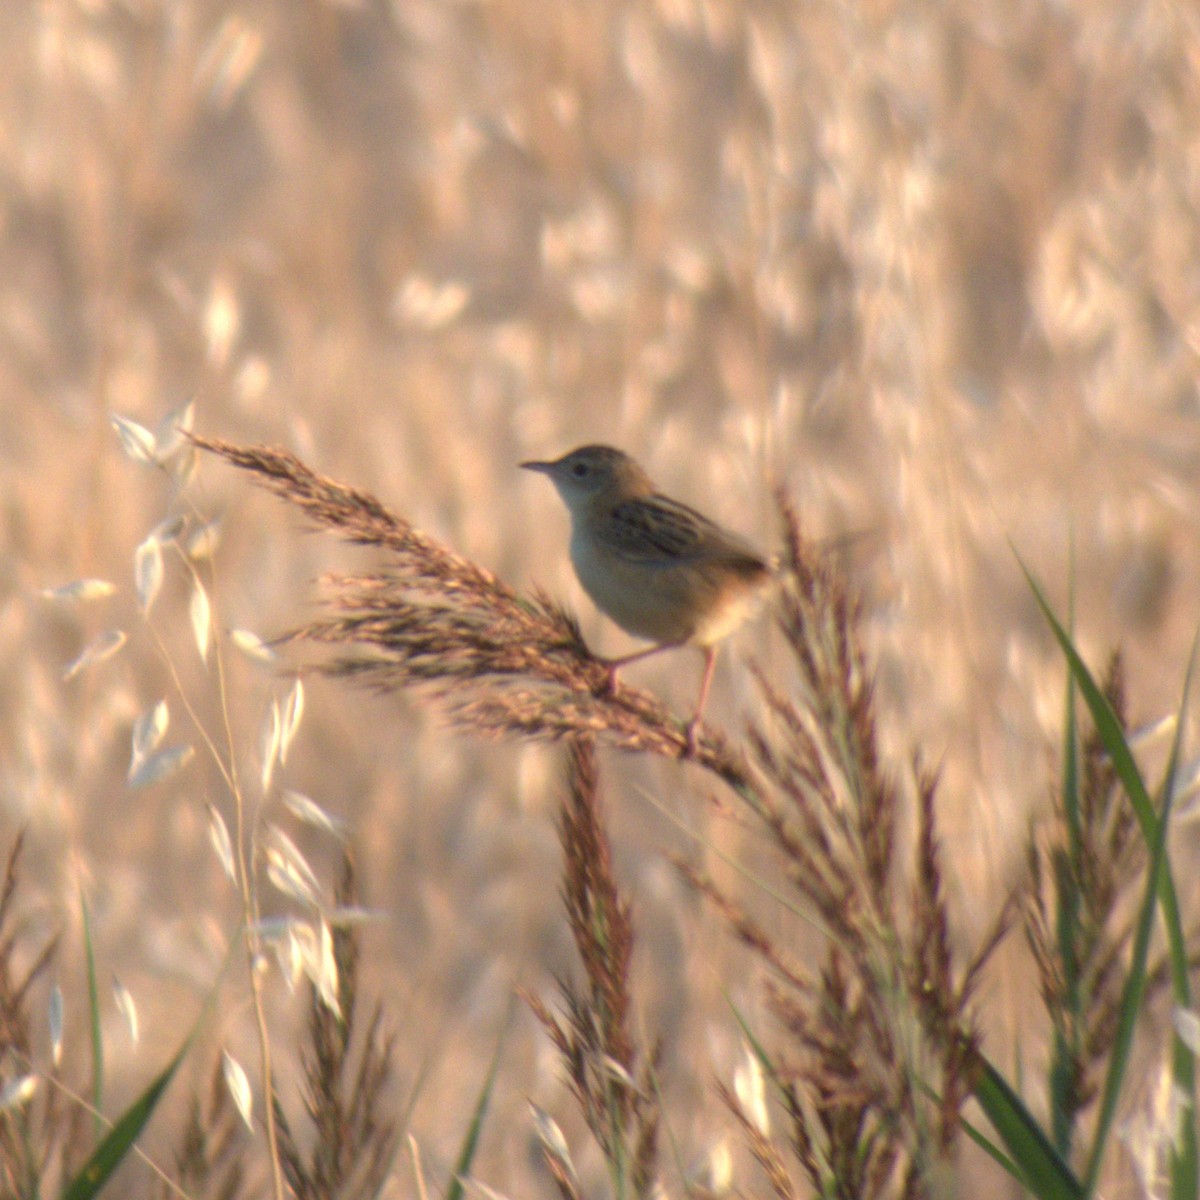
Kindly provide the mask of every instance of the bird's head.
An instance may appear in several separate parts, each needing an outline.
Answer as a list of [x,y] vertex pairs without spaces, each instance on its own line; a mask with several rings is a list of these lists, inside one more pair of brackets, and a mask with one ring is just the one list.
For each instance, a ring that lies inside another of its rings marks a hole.
[[597,497],[620,499],[649,494],[653,491],[653,483],[635,460],[624,452],[609,446],[592,444],[580,447],[554,461],[530,461],[520,464],[523,468],[546,474],[554,484],[563,500],[572,511],[586,506]]

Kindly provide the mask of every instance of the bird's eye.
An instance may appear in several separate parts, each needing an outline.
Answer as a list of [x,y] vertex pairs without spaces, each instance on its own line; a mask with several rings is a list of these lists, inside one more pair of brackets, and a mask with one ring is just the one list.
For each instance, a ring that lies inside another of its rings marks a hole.
[[572,475],[577,478],[582,478],[588,474],[589,467],[584,463],[580,462],[573,465],[571,469]]

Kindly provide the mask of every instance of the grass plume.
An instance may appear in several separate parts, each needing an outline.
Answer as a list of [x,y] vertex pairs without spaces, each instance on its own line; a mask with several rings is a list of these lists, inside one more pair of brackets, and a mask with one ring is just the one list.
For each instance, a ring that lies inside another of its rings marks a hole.
[[[252,474],[254,480],[300,509],[309,520],[352,543],[384,551],[388,564],[371,574],[329,577],[332,615],[296,629],[285,640],[314,642],[336,653],[316,669],[385,691],[414,685],[431,693],[458,725],[484,735],[559,740],[589,736],[618,749],[681,759],[689,753],[684,725],[652,694],[621,682],[610,690],[608,665],[588,650],[575,620],[562,606],[540,592],[525,598],[480,565],[467,561],[392,512],[371,494],[320,475],[286,451],[194,436],[193,442]],[[699,738],[695,761],[738,787],[748,783],[746,762],[719,733],[707,727]]]
[[[570,929],[582,964],[584,983],[559,982],[566,1014],[557,1017],[534,995],[526,997],[562,1056],[570,1087],[613,1175],[614,1195],[652,1196],[657,1179],[659,1113],[654,1077],[660,1050],[640,1047],[635,1033],[630,973],[633,945],[633,925],[630,907],[620,894],[613,874],[611,850],[602,817],[595,749],[590,740],[573,739],[568,748],[568,783],[558,825],[564,860],[562,894]],[[548,1153],[547,1163],[563,1192],[574,1186],[570,1178],[560,1178],[559,1165]]]
[[[897,834],[903,792],[880,762],[872,677],[860,644],[857,609],[838,574],[806,544],[793,508],[782,494],[778,499],[785,527],[784,586],[777,619],[791,658],[794,683],[786,695],[758,671],[765,716],[750,725],[749,740],[762,783],[751,807],[772,848],[790,905],[818,916],[826,944],[816,967],[801,961],[734,897],[696,867],[683,867],[688,879],[714,902],[737,936],[770,968],[769,998],[789,1041],[767,1064],[786,1117],[790,1149],[817,1194],[849,1198],[936,1195],[955,1155],[964,1105],[971,1095],[978,1037],[971,1004],[981,969],[1006,927],[1004,918],[969,962],[957,965],[952,954],[936,821],[936,778],[914,767],[911,785],[919,831],[906,873]],[[742,1104],[726,1089],[723,1097],[743,1127],[751,1128],[750,1146],[779,1197],[797,1196],[778,1149],[751,1122]]]
[[[378,1001],[364,1022],[358,995],[360,947],[356,930],[346,925],[332,926],[333,960],[337,974],[337,1012],[323,999],[315,985],[309,987],[307,1044],[301,1055],[304,1084],[304,1106],[314,1134],[306,1153],[298,1130],[278,1100],[278,1090],[273,1088],[281,1158],[289,1188],[297,1200],[367,1200],[378,1195],[398,1147],[398,1122],[387,1112],[386,1091],[392,1076],[392,1037],[384,1031],[383,1005]],[[346,855],[336,895],[337,904],[348,909],[357,902],[357,885],[352,860]]]
[[175,1173],[171,1184],[164,1182],[159,1189],[160,1200],[174,1200],[180,1187],[194,1200],[231,1200],[245,1194],[246,1176],[244,1126],[233,1105],[219,1060],[213,1068],[206,1096],[194,1094],[190,1097],[185,1121],[174,1157]]

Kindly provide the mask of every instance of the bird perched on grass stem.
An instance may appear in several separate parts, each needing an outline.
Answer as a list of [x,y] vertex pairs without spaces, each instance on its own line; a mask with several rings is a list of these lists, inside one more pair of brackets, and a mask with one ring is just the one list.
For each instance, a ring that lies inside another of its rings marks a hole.
[[636,461],[622,451],[603,445],[586,445],[554,461],[529,461],[520,466],[549,476],[572,515],[570,554],[578,579],[597,607],[627,632],[655,643],[651,648],[607,661],[613,686],[618,668],[664,650],[692,643],[704,651],[705,663],[698,703],[686,730],[689,753],[694,753],[698,727],[711,684],[718,642],[734,630],[749,614],[772,573],[767,561],[751,544],[686,505],[662,495]]

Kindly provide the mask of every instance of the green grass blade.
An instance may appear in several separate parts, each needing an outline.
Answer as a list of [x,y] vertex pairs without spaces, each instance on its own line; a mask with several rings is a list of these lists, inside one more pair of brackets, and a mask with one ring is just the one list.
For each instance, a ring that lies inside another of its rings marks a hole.
[[195,1021],[179,1050],[167,1066],[126,1110],[108,1132],[77,1176],[65,1185],[60,1195],[60,1200],[88,1200],[98,1194],[114,1171],[133,1147],[194,1040],[203,1023],[216,1004],[222,982],[239,947],[240,933],[239,937],[232,939],[214,982]]
[[141,1095],[131,1104],[98,1146],[79,1174],[63,1190],[60,1200],[90,1200],[98,1194],[137,1140],[174,1075],[190,1045],[191,1034],[169,1064]]
[[1194,1115],[1196,1111],[1197,1097],[1195,1065],[1193,1055],[1178,1033],[1174,1033],[1173,1068],[1175,1085],[1188,1100],[1181,1122],[1180,1143],[1172,1149],[1170,1171],[1172,1200],[1193,1200],[1200,1195],[1200,1152]]
[[970,1121],[964,1118],[962,1122],[962,1127],[967,1136],[1008,1174],[1029,1191],[1029,1184],[1016,1161],[1007,1155],[1002,1148],[989,1138],[976,1126]]
[[[964,1117],[961,1122],[963,1130],[972,1141],[1012,1177],[1028,1190],[1028,1182],[1016,1161],[1009,1157],[1002,1148],[973,1123]],[[918,1081],[918,1085],[925,1096],[939,1106],[942,1102],[942,1097],[932,1088],[922,1081]]]
[[1070,636],[1059,621],[1035,578],[1018,555],[1018,560],[1036,600],[1067,660],[1071,674],[1088,708],[1100,739],[1111,758],[1114,770],[1130,797],[1147,842],[1152,844],[1158,823],[1149,795],[1115,713],[1078,652]]
[[1163,809],[1159,820],[1147,875],[1145,896],[1139,915],[1130,967],[1121,998],[1117,1031],[1105,1080],[1085,1182],[1086,1194],[1090,1198],[1094,1193],[1115,1115],[1121,1088],[1131,1053],[1134,1033],[1146,989],[1146,969],[1161,877],[1168,874],[1166,850],[1173,786],[1165,790]]
[[85,954],[91,1047],[92,1053],[92,1107],[94,1115],[94,1140],[98,1145],[104,1135],[103,1112],[104,1068],[102,1032],[94,946],[90,923],[90,914],[85,895],[81,886],[79,895]]
[[1083,1200],[1084,1188],[1018,1096],[999,1073],[986,1059],[982,1059],[983,1068],[975,1084],[974,1094],[1019,1169],[1018,1177],[1024,1186],[1041,1200]]
[[[1196,1111],[1196,1082],[1194,1057],[1177,1031],[1173,1034],[1173,1067],[1174,1085],[1187,1100],[1186,1114],[1181,1123],[1179,1144],[1172,1146],[1170,1173],[1172,1200],[1195,1200],[1200,1193],[1200,1153],[1198,1149],[1196,1124],[1192,1116]],[[1182,736],[1200,640],[1199,632],[1193,642],[1176,722],[1174,736],[1162,787],[1162,824],[1167,825],[1169,813],[1174,804],[1182,746]],[[1186,950],[1180,946],[1180,962],[1178,966],[1186,995],[1177,1001],[1181,1007],[1189,1007]],[[1164,871],[1170,876],[1169,857],[1164,850]]]
[[464,1142],[457,1161],[450,1185],[446,1193],[446,1200],[463,1200],[465,1193],[463,1181],[468,1175],[479,1144],[497,1076],[508,1028],[507,1023],[500,1036]]
[[[1068,671],[1065,698],[1062,797],[1067,836],[1066,858],[1057,855],[1053,864],[1058,904],[1056,919],[1058,950],[1065,986],[1064,1004],[1076,1019],[1072,1028],[1078,1030],[1082,1002],[1078,953],[1081,934],[1079,919],[1080,899],[1078,881],[1081,877],[1080,764],[1080,745],[1077,714],[1077,689],[1072,675]],[[1073,1090],[1071,1064],[1079,1059],[1078,1045],[1069,1044],[1062,1028],[1055,1029],[1048,1082],[1054,1143],[1060,1155],[1069,1162],[1073,1135],[1069,1093]],[[1068,624],[1073,628],[1074,600],[1074,563],[1072,554],[1068,608]]]

